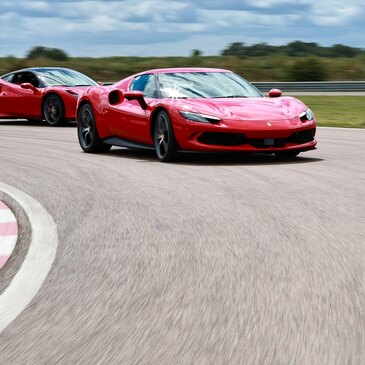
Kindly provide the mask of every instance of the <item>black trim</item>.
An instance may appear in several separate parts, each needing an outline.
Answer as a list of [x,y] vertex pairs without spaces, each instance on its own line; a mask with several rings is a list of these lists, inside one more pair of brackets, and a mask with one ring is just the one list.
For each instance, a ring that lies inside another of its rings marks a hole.
[[142,143],[135,142],[124,139],[117,137],[111,137],[107,138],[102,141],[103,143],[122,147],[133,148],[155,150],[154,146],[153,145],[149,145]]

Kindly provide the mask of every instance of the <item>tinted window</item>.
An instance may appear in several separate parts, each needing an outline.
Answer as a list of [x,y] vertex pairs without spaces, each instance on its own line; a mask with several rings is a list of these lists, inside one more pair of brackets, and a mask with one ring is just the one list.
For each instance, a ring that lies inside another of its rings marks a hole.
[[20,73],[16,73],[13,78],[12,81],[12,83],[20,84],[25,83],[29,83],[36,87],[40,87],[40,83],[37,77],[31,72],[22,72]]
[[143,75],[137,76],[132,82],[131,87],[130,85],[130,90],[136,90],[141,91],[143,92],[145,97],[150,98],[157,98],[157,93],[154,76],[153,74],[145,74]]

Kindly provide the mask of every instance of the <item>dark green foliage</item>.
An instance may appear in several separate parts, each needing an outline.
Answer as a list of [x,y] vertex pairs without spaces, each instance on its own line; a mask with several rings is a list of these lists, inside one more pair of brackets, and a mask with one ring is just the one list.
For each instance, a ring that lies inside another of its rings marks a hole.
[[321,61],[316,58],[312,57],[307,58],[299,59],[291,65],[288,69],[288,81],[323,81],[327,80],[327,72],[325,67]]
[[361,54],[365,55],[365,51],[361,49],[347,46],[341,44],[337,44],[331,47],[324,47],[312,42],[304,42],[296,40],[283,46],[274,46],[263,43],[254,44],[250,46],[246,46],[244,43],[240,42],[231,43],[221,54],[225,56],[236,56],[240,57],[244,56],[251,57],[259,57],[275,55],[280,55],[292,57],[305,57],[309,56],[328,57],[354,57]]
[[191,55],[191,57],[198,57],[202,56],[202,51],[198,49],[193,49]]
[[57,61],[65,61],[69,59],[69,57],[67,53],[62,50],[55,48],[50,48],[41,46],[37,46],[35,47],[34,47],[28,52],[27,57],[29,59],[45,58]]
[[[331,49],[331,53],[333,57],[354,57],[361,53],[361,50],[344,45],[340,44],[337,44],[330,48]],[[362,52],[363,54],[365,53],[363,52]]]
[[[11,56],[0,58],[0,76],[11,71],[28,67],[56,66],[72,68],[81,71],[98,81],[109,82],[116,81],[135,73],[149,69],[171,67],[208,67],[230,69],[250,81],[268,81],[329,80],[337,81],[342,80],[365,80],[365,51],[357,49],[355,56],[349,57],[354,53],[348,52],[350,47],[338,45],[331,47],[320,47],[315,44],[305,45],[301,43],[293,42],[286,46],[276,47],[262,43],[258,44],[251,48],[242,43],[234,43],[229,47],[230,51],[224,56],[205,56],[192,53],[187,57],[106,57],[102,58],[70,57],[65,60],[56,60],[49,57],[50,53],[54,58],[54,52],[44,52],[47,48],[38,46],[32,49],[29,53],[30,58],[18,58]],[[288,50],[284,47],[289,47],[292,53],[298,52],[302,54],[306,50],[315,50],[319,55],[310,57],[310,61],[305,61],[308,57],[292,57],[285,55]],[[324,49],[329,56],[325,57],[323,53],[318,52]],[[271,54],[264,56],[258,56],[267,52]],[[333,56],[340,53],[341,57]],[[333,49],[337,49],[333,54]]]

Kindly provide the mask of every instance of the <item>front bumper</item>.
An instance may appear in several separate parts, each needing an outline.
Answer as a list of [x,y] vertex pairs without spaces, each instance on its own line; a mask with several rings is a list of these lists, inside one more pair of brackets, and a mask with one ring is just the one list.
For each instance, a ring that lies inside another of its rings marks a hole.
[[237,122],[231,122],[215,124],[208,124],[185,121],[180,121],[174,125],[175,135],[180,150],[222,152],[230,151],[259,152],[273,153],[277,151],[293,150],[304,151],[314,149],[317,143],[315,138],[316,128],[316,120],[310,121],[304,123],[295,121],[291,121],[269,122],[265,121]]

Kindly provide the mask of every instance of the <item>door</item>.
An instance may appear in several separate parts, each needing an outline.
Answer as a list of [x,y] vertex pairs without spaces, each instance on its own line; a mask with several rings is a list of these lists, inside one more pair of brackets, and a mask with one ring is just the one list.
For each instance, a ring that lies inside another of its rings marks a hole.
[[41,93],[40,89],[31,90],[22,88],[21,83],[29,83],[34,84],[35,82],[33,74],[29,72],[15,73],[11,83],[1,80],[0,85],[0,115],[5,116],[23,118],[41,118]]
[[[137,142],[148,144],[152,144],[153,141],[150,135],[150,110],[143,110],[137,100],[124,100],[121,104],[110,107],[110,116],[109,123],[111,123],[111,129],[115,136]],[[138,90],[143,92],[145,97],[146,103],[149,104],[153,99],[157,97],[156,90],[155,76],[152,74],[144,74],[136,77],[132,82],[129,90]]]

